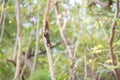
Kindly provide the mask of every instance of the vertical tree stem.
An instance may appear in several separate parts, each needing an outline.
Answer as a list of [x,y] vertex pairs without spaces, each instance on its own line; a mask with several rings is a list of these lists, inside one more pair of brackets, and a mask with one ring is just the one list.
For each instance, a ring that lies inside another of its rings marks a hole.
[[49,27],[48,16],[50,9],[51,4],[51,0],[48,0],[47,3],[46,11],[45,12],[43,22],[43,35],[44,43],[47,53],[49,65],[50,72],[51,78],[51,80],[56,80],[55,77],[55,75],[54,70],[52,57],[50,48],[51,46],[50,40],[49,37]]
[[0,24],[1,32],[0,38],[0,42],[2,42],[3,35],[4,31],[5,24],[6,12],[6,8],[7,0],[3,0],[2,9],[0,20]]
[[19,78],[20,69],[21,61],[22,47],[22,35],[21,31],[22,33],[21,25],[21,21],[20,12],[20,8],[19,1],[17,0],[15,0],[16,8],[16,15],[17,27],[17,31],[18,45],[18,53],[16,66],[16,70],[14,78],[14,80],[18,80]]
[[33,27],[32,26],[31,30],[28,41],[27,45],[27,49],[25,53],[25,59],[23,68],[20,75],[20,80],[22,80],[22,77],[24,72],[27,65],[27,61],[29,53],[31,40],[32,36],[32,35],[33,30],[34,24],[33,22]]
[[58,7],[58,2],[59,1],[55,2],[55,11],[57,18],[58,25],[59,27],[59,31],[62,39],[67,49],[70,59],[70,79],[75,80],[76,80],[76,76],[75,71],[74,64],[75,60],[74,62],[75,56],[75,54],[71,47],[69,42],[66,37],[62,29],[63,26],[64,28],[64,23],[62,26],[60,18],[57,17],[60,15]]
[[39,42],[38,44],[39,40],[39,26],[40,28],[39,21],[39,13],[37,13],[37,23],[36,34],[36,38],[35,51],[34,59],[32,68],[30,77],[32,77],[33,72],[34,72],[37,59],[38,47]]
[[87,49],[85,47],[84,52],[84,80],[87,80],[87,56],[86,51]]
[[[110,53],[110,57],[112,61],[112,65],[115,66],[117,66],[117,63],[116,56],[113,49],[113,42],[115,33],[116,19],[118,18],[119,14],[119,0],[116,0],[116,10],[114,18],[114,21],[112,22],[110,35],[109,44]],[[118,71],[119,70],[115,68],[114,71],[114,73],[116,80],[120,80],[120,77],[118,76],[120,76]]]

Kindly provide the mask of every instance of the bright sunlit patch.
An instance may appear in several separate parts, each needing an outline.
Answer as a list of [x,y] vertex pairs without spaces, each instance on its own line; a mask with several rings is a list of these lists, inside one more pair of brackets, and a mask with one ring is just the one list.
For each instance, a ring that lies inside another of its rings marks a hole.
[[37,0],[33,0],[33,3],[36,4],[37,4]]
[[36,22],[37,21],[35,17],[31,17],[30,20],[32,22]]
[[75,6],[75,3],[80,3],[78,4],[82,5],[82,0],[69,0],[70,4],[73,6]]
[[13,23],[11,22],[13,21],[9,20],[9,24]]
[[31,23],[23,23],[23,27],[28,28],[31,26]]

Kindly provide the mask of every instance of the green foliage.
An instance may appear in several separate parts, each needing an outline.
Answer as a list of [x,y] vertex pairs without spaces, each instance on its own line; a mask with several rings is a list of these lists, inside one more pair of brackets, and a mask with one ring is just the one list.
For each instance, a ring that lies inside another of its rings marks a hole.
[[0,80],[12,80],[14,75],[14,69],[15,69],[13,65],[14,64],[8,63],[10,62],[5,61],[5,56],[1,55],[0,56]]
[[[64,0],[59,2],[59,10],[61,17],[61,19],[62,25],[65,20],[67,24],[67,25],[64,31],[64,33],[71,45],[70,46],[76,54],[75,61],[75,65],[74,65],[76,72],[77,80],[83,80],[85,75],[84,71],[85,69],[85,58],[84,60],[85,54],[87,59],[86,62],[88,73],[88,74],[91,73],[91,75],[87,75],[87,80],[93,80],[92,76],[93,72],[100,77],[105,80],[114,80],[114,75],[111,76],[107,73],[111,73],[113,69],[118,68],[120,68],[120,61],[119,56],[120,58],[119,50],[120,42],[119,37],[120,39],[120,32],[119,34],[120,28],[119,29],[120,24],[120,20],[118,19],[115,20],[117,25],[115,31],[114,41],[113,46],[114,44],[114,50],[117,57],[118,66],[113,66],[111,65],[112,61],[110,58],[108,40],[109,40],[111,23],[112,23],[114,15],[114,5],[112,8],[108,9],[104,9],[96,5],[88,6],[91,1],[89,0],[82,0],[74,2],[74,0]],[[37,18],[39,18],[39,23],[40,27],[39,32],[39,48],[37,62],[35,70],[32,77],[31,78],[29,77],[30,71],[27,67],[25,70],[26,71],[24,74],[26,80],[51,80],[50,76],[48,60],[45,50],[43,38],[43,19],[47,0],[20,0],[21,11],[22,29],[22,51],[26,53],[27,49],[28,41],[31,30],[32,30],[32,36],[30,44],[30,53],[34,55],[35,49],[36,34],[37,22]],[[13,64],[7,61],[7,59],[12,59],[14,55],[15,43],[17,34],[17,29],[15,13],[15,7],[14,0],[8,0],[8,2],[6,8],[6,13],[5,28],[3,37],[3,41],[0,44],[0,80],[12,80],[14,76],[15,70],[15,68]],[[56,45],[58,42],[62,42],[58,45],[52,48],[51,51],[53,58],[55,73],[57,80],[67,80],[69,79],[70,69],[70,58],[66,48],[66,46],[63,42],[61,36],[60,37],[59,27],[57,24],[57,19],[56,21],[57,16],[55,14],[54,5],[52,2],[52,5],[49,16],[50,35],[50,39],[52,46]],[[32,62],[33,62],[34,57],[32,56],[28,59]],[[36,17],[38,12],[40,12],[40,17]],[[105,3],[109,0],[100,0]],[[73,1],[71,5],[69,1]],[[0,10],[0,14],[2,10],[2,8],[1,7]],[[3,3],[0,3],[0,8],[2,4]],[[113,0],[114,2],[115,4],[115,0]],[[43,51],[43,54],[39,54],[42,53]],[[23,63],[22,66],[23,68]]]
[[[40,79],[40,80],[51,80],[49,75],[49,77],[48,70],[44,69],[41,70],[40,69],[37,70],[33,73],[33,77],[27,80],[37,80],[37,79]],[[37,74],[37,75],[36,75]],[[48,75],[48,76],[47,76]]]

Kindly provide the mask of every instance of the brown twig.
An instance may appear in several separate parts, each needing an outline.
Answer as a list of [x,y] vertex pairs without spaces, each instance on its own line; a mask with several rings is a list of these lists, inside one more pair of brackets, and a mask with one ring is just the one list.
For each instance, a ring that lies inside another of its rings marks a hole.
[[54,72],[53,62],[50,48],[51,45],[49,35],[49,27],[48,16],[50,9],[51,4],[51,0],[48,0],[47,3],[46,11],[45,11],[43,23],[43,37],[44,43],[47,53],[49,65],[50,70],[51,80],[56,80]]
[[56,1],[55,4],[55,10],[57,18],[57,24],[58,24],[61,37],[66,47],[70,57],[70,79],[75,80],[76,80],[76,78],[74,66],[74,62],[75,56],[74,57],[75,54],[72,49],[69,42],[66,37],[63,31],[64,31],[63,28],[64,25],[65,28],[66,24],[65,27],[64,24],[62,26],[61,19],[59,16],[60,14],[58,7],[58,1]]
[[4,31],[5,20],[6,14],[6,8],[7,0],[3,0],[2,9],[0,21],[1,34],[0,37],[0,42],[2,42],[3,35]]
[[[16,67],[16,62],[13,60],[8,59],[5,61],[10,62]],[[24,75],[22,75],[21,78],[21,80],[25,80],[24,77]],[[20,73],[18,74],[21,74],[21,70],[20,68]]]
[[14,80],[18,80],[19,78],[20,69],[21,61],[22,47],[22,37],[21,33],[22,31],[21,26],[22,28],[21,24],[21,20],[20,11],[20,5],[18,0],[15,0],[16,8],[16,15],[17,27],[17,31],[18,45],[18,53],[16,67],[16,71],[14,76]]
[[[118,18],[119,14],[119,0],[116,0],[116,10],[114,18],[114,21],[112,22],[110,35],[109,42],[110,55],[111,54],[110,56],[112,61],[112,65],[114,66],[117,66],[116,54],[115,56],[113,48],[113,42],[115,33],[116,19]],[[120,77],[118,76],[120,76],[118,71],[119,70],[115,68],[114,71],[114,73],[116,80],[120,80]]]
[[38,11],[37,16],[37,22],[36,35],[36,39],[35,52],[33,64],[31,73],[30,77],[32,77],[32,73],[34,72],[37,59],[38,48],[39,40],[39,30],[40,26],[39,23],[40,25],[39,20],[39,16],[40,16]]
[[108,8],[110,8],[113,3],[113,2],[114,1],[110,0],[108,2]]
[[13,60],[15,60],[17,53],[17,49],[18,45],[17,40],[17,36],[15,42],[14,47],[14,51],[13,56]]
[[[26,52],[25,52],[24,65],[20,75],[20,79],[22,77],[24,72],[27,65],[27,59],[29,58],[27,58],[30,53],[29,50],[30,50],[30,46],[32,35],[34,24],[33,22],[33,28],[32,26],[31,30],[28,41],[27,48]],[[29,67],[29,69],[30,69],[30,68]]]
[[99,0],[95,0],[93,1],[88,5],[90,6],[94,4],[98,4],[103,8],[110,8],[111,4],[112,6],[113,1],[112,0],[108,0],[108,1],[109,2],[105,3]]
[[[56,43],[56,44],[51,46],[50,49],[52,49],[60,45],[62,43],[60,42]],[[37,54],[42,55],[46,54],[46,50],[47,49],[43,50]],[[34,54],[30,54],[26,57],[30,58],[34,56]]]
[[87,80],[87,73],[88,75],[87,70],[87,56],[86,52],[87,54],[86,50],[87,50],[85,47],[84,52],[84,80]]

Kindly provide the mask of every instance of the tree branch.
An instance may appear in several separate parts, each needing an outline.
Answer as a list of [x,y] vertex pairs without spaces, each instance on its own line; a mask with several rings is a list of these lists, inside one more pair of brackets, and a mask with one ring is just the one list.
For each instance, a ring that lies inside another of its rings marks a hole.
[[18,80],[19,78],[20,69],[21,61],[22,47],[22,37],[21,33],[22,31],[21,26],[22,28],[21,23],[21,19],[20,12],[20,8],[19,1],[17,0],[15,0],[16,8],[16,15],[17,27],[17,31],[18,45],[18,53],[16,67],[16,71],[14,76],[14,80]]
[[[110,35],[109,42],[110,55],[111,54],[110,56],[112,61],[112,65],[114,66],[117,66],[116,54],[115,56],[113,48],[113,42],[115,33],[116,19],[118,18],[119,14],[119,0],[116,0],[116,10],[114,18],[114,21],[112,22]],[[120,77],[118,76],[120,76],[118,71],[119,70],[115,68],[114,71],[114,73],[116,80],[120,80]]]
[[6,8],[7,0],[3,0],[2,9],[0,21],[1,34],[0,37],[0,42],[2,42],[3,35],[4,31],[5,20],[6,14]]
[[[30,65],[30,66],[28,66],[31,71],[32,69],[31,70],[32,66],[31,65],[32,65],[28,59],[28,55],[30,55],[30,46],[32,35],[34,24],[33,22],[33,27],[31,28],[31,32],[30,32],[28,41],[27,48],[26,52],[25,52],[24,65],[20,75],[20,79],[22,77],[26,67],[29,61]],[[23,55],[24,55],[24,54],[23,53]]]
[[[10,62],[16,67],[16,62],[12,60],[7,59],[7,60],[5,61]],[[24,75],[21,76],[22,79],[20,80],[25,80],[24,77]],[[21,70],[20,68],[20,73],[18,74],[21,74]]]
[[47,53],[49,65],[50,70],[51,80],[56,80],[54,72],[53,62],[50,48],[51,45],[49,35],[49,27],[48,16],[50,9],[51,4],[51,0],[48,0],[47,3],[46,11],[45,12],[43,22],[43,37],[44,43]]
[[111,4],[112,6],[113,1],[112,0],[108,0],[108,1],[109,2],[105,3],[99,0],[95,0],[93,1],[88,5],[90,6],[94,4],[98,4],[103,8],[110,8]]
[[40,25],[39,20],[39,11],[37,14],[37,23],[36,34],[36,38],[35,51],[34,59],[32,69],[30,77],[32,77],[32,73],[34,72],[37,59],[38,48],[39,40],[39,27],[40,27],[39,23]]
[[64,25],[65,23],[62,25],[61,21],[61,17],[60,16],[59,18],[60,14],[58,6],[58,1],[56,1],[55,4],[55,11],[57,18],[57,23],[59,27],[59,31],[62,39],[67,49],[68,53],[70,57],[70,79],[75,80],[76,80],[76,78],[74,66],[74,61],[75,57],[74,54],[75,54],[72,49],[69,42],[66,37],[63,31],[64,31],[63,28],[64,27],[66,27],[66,25]]

